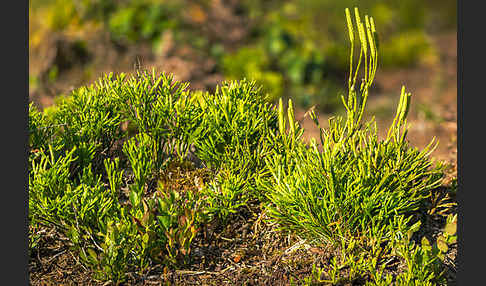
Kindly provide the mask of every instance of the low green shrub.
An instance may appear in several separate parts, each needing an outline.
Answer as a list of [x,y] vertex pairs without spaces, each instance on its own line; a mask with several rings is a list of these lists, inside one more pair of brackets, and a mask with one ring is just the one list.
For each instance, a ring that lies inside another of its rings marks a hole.
[[[262,151],[265,139],[276,127],[276,114],[253,83],[246,81],[225,83],[213,94],[192,93],[185,90],[187,85],[173,80],[171,76],[144,71],[132,76],[108,74],[93,85],[75,90],[71,95],[60,100],[56,106],[40,113],[31,103],[29,107],[30,154],[29,183],[29,217],[33,235],[31,247],[35,249],[38,238],[33,232],[39,224],[45,227],[55,227],[72,242],[72,247],[79,255],[83,262],[94,270],[98,278],[105,280],[124,281],[127,272],[134,268],[143,273],[151,263],[158,262],[170,267],[176,267],[189,262],[190,245],[202,222],[217,217],[224,221],[248,200],[248,182],[257,166],[264,166]],[[164,173],[170,173],[175,164],[198,166],[215,174],[208,184],[183,191],[172,188],[178,183],[169,179],[162,184]]]
[[[378,264],[376,251],[370,251],[372,260],[359,264],[349,248],[357,236],[373,242],[370,247],[381,252],[383,256],[390,256],[392,251],[407,262],[407,270],[394,279],[400,285],[409,285],[413,282],[422,285],[430,285],[442,279],[437,261],[439,251],[432,252],[414,245],[409,239],[402,240],[400,233],[416,232],[420,224],[415,214],[425,207],[431,192],[441,184],[445,169],[441,163],[435,164],[429,158],[434,147],[433,142],[423,150],[411,147],[406,139],[407,127],[406,119],[410,105],[410,94],[402,88],[396,115],[385,139],[379,140],[375,121],[361,122],[370,88],[376,72],[378,54],[374,37],[375,29],[373,18],[365,17],[363,22],[356,8],[353,26],[350,11],[346,10],[348,28],[351,45],[348,97],[342,97],[342,102],[347,112],[345,119],[339,116],[330,118],[328,130],[321,128],[314,111],[309,114],[320,129],[320,145],[313,139],[309,145],[294,139],[296,130],[290,104],[287,117],[291,128],[285,132],[285,116],[281,104],[279,114],[280,130],[285,139],[279,141],[292,143],[282,145],[282,150],[266,158],[267,167],[272,175],[258,180],[270,203],[267,207],[268,215],[283,229],[298,233],[302,236],[319,242],[334,245],[340,249],[344,260],[333,266],[327,273],[329,283],[341,283],[337,270],[343,267],[351,267],[352,273],[371,275],[376,282],[382,278],[375,268],[385,266]],[[353,65],[355,38],[360,45],[360,53],[357,63]],[[361,82],[356,81],[360,72],[364,73]],[[392,280],[388,277],[383,277],[384,285]],[[346,279],[356,279],[349,272]],[[271,144],[276,146],[280,143],[274,139]],[[369,270],[365,265],[373,265]]]
[[[173,191],[156,192],[157,196],[149,197],[155,190],[154,184],[158,179],[160,169],[165,169],[170,160],[179,161],[184,160],[188,144],[184,112],[191,112],[184,109],[183,87],[163,74],[144,72],[129,79],[123,74],[116,77],[111,74],[106,76],[94,85],[80,88],[59,102],[57,106],[41,114],[33,105],[29,106],[30,155],[29,182],[29,219],[32,226],[42,225],[57,228],[70,239],[85,264],[93,266],[97,276],[105,280],[124,281],[127,270],[137,267],[140,272],[146,269],[152,259],[160,259],[168,265],[175,265],[180,257],[187,257],[190,242],[196,232],[195,209],[194,204],[199,200],[188,192],[184,197],[165,196]],[[124,122],[135,128],[122,128]],[[176,204],[181,205],[173,211]],[[35,247],[35,239],[31,245]]]

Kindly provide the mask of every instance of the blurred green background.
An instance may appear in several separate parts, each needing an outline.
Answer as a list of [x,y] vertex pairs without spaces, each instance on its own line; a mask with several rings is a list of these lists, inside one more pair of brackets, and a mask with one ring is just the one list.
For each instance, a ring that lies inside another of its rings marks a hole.
[[315,105],[327,112],[332,112],[341,106],[337,94],[344,91],[347,76],[349,47],[343,9],[358,6],[362,14],[368,14],[374,17],[379,36],[379,73],[399,68],[407,68],[419,65],[437,65],[441,59],[431,37],[456,29],[456,1],[382,0],[339,0],[242,0],[238,1],[224,0],[143,0],[135,1],[113,0],[31,0],[29,20],[29,81],[30,99],[42,106],[52,104],[56,95],[68,93],[71,89],[94,81],[105,71],[132,71],[138,66],[173,72],[178,79],[192,82],[190,88],[212,90],[221,80],[247,78],[256,80],[271,98],[290,97],[303,109]]

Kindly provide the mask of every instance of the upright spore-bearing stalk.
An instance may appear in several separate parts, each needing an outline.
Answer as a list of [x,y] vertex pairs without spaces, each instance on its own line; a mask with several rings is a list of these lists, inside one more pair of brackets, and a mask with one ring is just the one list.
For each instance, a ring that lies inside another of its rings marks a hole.
[[[354,46],[355,39],[354,34],[355,29],[352,22],[350,10],[347,8],[345,11],[349,37],[351,43],[350,60],[348,86],[348,96],[347,101],[342,95],[342,100],[347,112],[347,127],[350,131],[360,124],[368,96],[369,90],[373,82],[377,67],[377,56],[376,41],[375,37],[376,33],[376,29],[373,18],[365,15],[365,23],[362,22],[358,8],[354,9],[355,15],[355,19],[358,35],[360,47],[360,54],[355,68],[353,70]],[[364,76],[358,89],[357,82],[361,64],[364,59]],[[359,89],[359,98],[358,96]]]

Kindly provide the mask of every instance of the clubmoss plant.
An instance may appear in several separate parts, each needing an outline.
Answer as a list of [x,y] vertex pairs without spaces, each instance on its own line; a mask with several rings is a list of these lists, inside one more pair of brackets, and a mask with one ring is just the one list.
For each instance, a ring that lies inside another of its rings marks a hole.
[[[412,225],[412,214],[421,207],[432,190],[440,185],[444,173],[441,164],[435,165],[430,161],[429,156],[433,149],[432,143],[422,151],[410,146],[406,138],[407,130],[406,119],[410,104],[410,94],[402,88],[396,115],[385,139],[379,141],[375,120],[364,123],[362,121],[366,103],[375,74],[378,60],[374,34],[376,30],[373,18],[366,16],[363,23],[356,8],[353,26],[350,12],[346,9],[346,16],[351,46],[350,66],[347,99],[342,95],[342,101],[347,113],[345,118],[339,117],[331,117],[327,131],[320,127],[315,113],[311,111],[311,117],[319,127],[321,151],[314,139],[308,146],[301,142],[291,145],[285,145],[284,152],[277,152],[265,159],[272,176],[270,181],[260,180],[271,203],[268,207],[269,214],[284,228],[297,231],[302,235],[338,244],[349,235],[361,235],[373,237],[397,222],[396,218],[404,218],[405,225]],[[358,35],[360,51],[357,63],[353,66],[353,52],[355,45],[355,30]],[[279,104],[280,132],[284,131],[283,106]],[[292,137],[294,127],[285,136]],[[357,82],[361,71],[361,82]],[[274,144],[279,145],[275,139]]]

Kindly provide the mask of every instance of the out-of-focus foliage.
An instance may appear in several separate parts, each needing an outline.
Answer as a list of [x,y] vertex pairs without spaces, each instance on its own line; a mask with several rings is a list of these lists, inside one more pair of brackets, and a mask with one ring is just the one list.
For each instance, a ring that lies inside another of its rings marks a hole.
[[66,33],[75,32],[81,32],[94,26],[103,25],[114,41],[125,41],[128,43],[133,44],[140,40],[146,40],[153,41],[157,39],[165,29],[179,29],[178,24],[180,21],[179,13],[184,3],[183,1],[169,1],[147,0],[135,1],[95,0],[69,1],[59,0],[52,0],[39,3],[30,3],[30,33],[35,32],[30,37],[31,44],[36,44],[39,39],[36,32],[45,31]]
[[165,29],[178,29],[178,20],[175,16],[179,10],[179,4],[175,4],[170,2],[166,3],[158,1],[139,1],[131,2],[131,1],[117,7],[105,18],[108,23],[108,28],[113,38],[117,40],[123,39],[133,43],[141,39],[148,40],[154,40],[158,38]]
[[[357,1],[299,0],[271,1],[246,0],[244,5],[248,14],[256,24],[248,45],[233,53],[226,55],[223,63],[227,75],[234,77],[254,77],[270,88],[266,78],[261,75],[276,74],[283,84],[271,91],[275,97],[284,96],[294,97],[300,105],[319,104],[321,108],[332,107],[339,103],[330,95],[343,90],[342,86],[336,84],[336,78],[343,77],[347,67],[348,54],[343,46],[347,45],[341,19],[343,8],[358,5]],[[367,0],[358,2],[361,9],[375,15],[375,22],[380,31],[379,40],[380,67],[387,68],[410,66],[419,63],[429,63],[436,60],[436,53],[428,36],[428,31],[453,27],[456,21],[454,3],[440,3],[436,1],[429,3],[414,0],[406,1],[374,1]],[[260,52],[258,57],[250,55],[243,60],[247,47]],[[236,65],[244,66],[238,69]]]
[[[320,0],[241,0],[238,4],[222,2],[216,7],[213,1],[184,0],[180,1],[154,0],[129,1],[125,0],[45,0],[30,2],[30,47],[36,47],[52,33],[74,36],[78,39],[77,46],[86,50],[85,36],[97,28],[107,32],[112,42],[121,47],[150,43],[156,56],[164,40],[163,33],[170,30],[175,46],[188,45],[197,53],[216,61],[215,71],[228,79],[248,78],[265,87],[271,101],[281,96],[294,98],[298,105],[308,107],[315,104],[330,111],[340,105],[335,93],[343,93],[344,88],[339,79],[346,75],[348,57],[342,20],[344,8],[359,5],[362,10],[375,16],[375,23],[379,30],[379,52],[381,68],[396,68],[437,61],[437,54],[428,34],[456,27],[455,1],[381,0],[342,1]],[[235,46],[230,47],[221,39],[229,36],[208,37],[207,27],[216,25],[220,19],[213,17],[214,11],[232,5],[235,15],[222,13],[224,17],[240,16],[249,21],[247,36]],[[48,69],[50,81],[56,80],[56,66]]]

